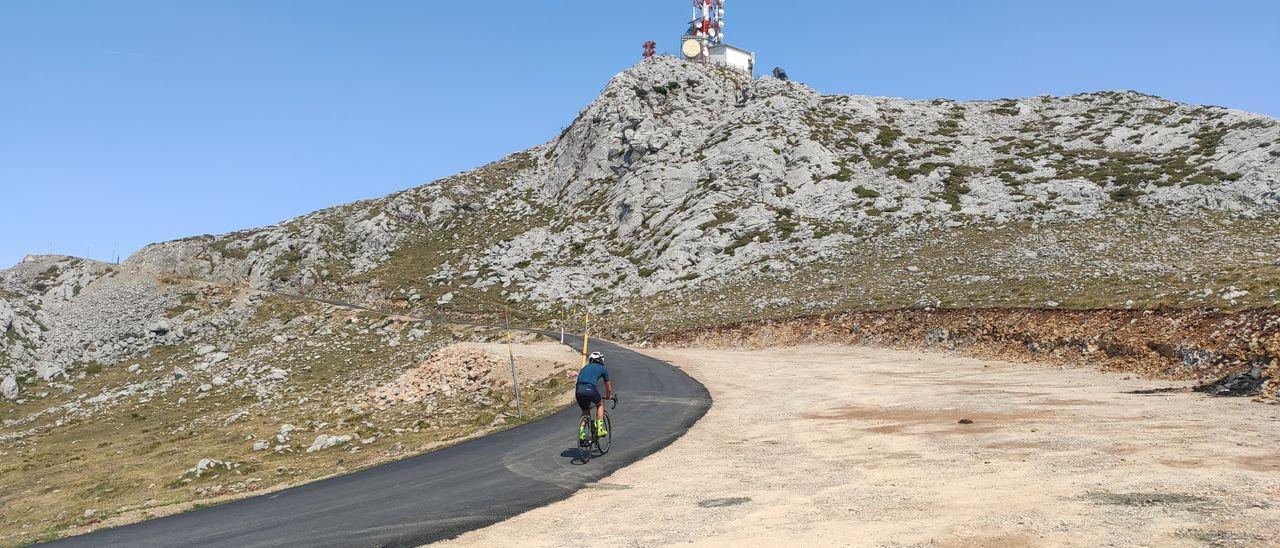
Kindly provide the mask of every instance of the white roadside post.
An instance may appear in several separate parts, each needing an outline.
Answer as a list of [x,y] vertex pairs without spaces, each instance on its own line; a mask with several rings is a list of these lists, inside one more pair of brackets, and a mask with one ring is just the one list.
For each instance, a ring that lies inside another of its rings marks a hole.
[[522,406],[518,379],[514,359],[512,337],[509,320],[509,307],[504,309],[504,323],[509,354],[509,359],[513,382],[513,388],[517,411],[517,417],[522,417]]

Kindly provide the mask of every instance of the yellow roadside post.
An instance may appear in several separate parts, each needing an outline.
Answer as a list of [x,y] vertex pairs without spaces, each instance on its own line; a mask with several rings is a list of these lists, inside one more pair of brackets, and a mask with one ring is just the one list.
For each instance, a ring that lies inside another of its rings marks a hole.
[[589,311],[584,311],[584,329],[583,334],[582,357],[582,364],[584,368],[587,363],[590,326],[590,318]]

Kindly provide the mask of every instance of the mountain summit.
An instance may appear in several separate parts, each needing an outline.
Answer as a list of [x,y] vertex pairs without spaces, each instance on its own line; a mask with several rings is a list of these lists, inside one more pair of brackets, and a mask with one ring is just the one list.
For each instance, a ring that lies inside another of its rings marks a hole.
[[[714,66],[657,56],[617,75],[556,139],[480,168],[379,199],[330,208],[272,226],[217,236],[200,236],[148,246],[117,267],[67,258],[33,258],[0,275],[0,316],[7,367],[24,372],[46,362],[62,364],[128,355],[150,345],[118,344],[115,331],[94,330],[103,340],[65,345],[65,334],[96,313],[112,316],[122,329],[145,333],[181,302],[184,289],[155,280],[185,280],[292,292],[400,308],[482,313],[510,304],[529,314],[547,314],[572,301],[615,312],[632,329],[841,309],[878,309],[915,306],[1273,306],[1280,297],[1264,278],[1224,287],[1214,274],[1223,267],[1264,268],[1280,257],[1272,223],[1280,207],[1280,124],[1275,119],[1224,108],[1186,105],[1130,91],[966,102],[822,94],[797,82],[754,78]],[[164,337],[183,332],[173,324]]]

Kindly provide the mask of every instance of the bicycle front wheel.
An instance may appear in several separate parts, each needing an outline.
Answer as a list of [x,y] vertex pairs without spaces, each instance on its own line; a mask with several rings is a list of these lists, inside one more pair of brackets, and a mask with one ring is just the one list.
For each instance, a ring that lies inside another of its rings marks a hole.
[[609,415],[606,411],[603,418],[604,426],[607,433],[603,436],[598,438],[596,442],[601,455],[606,454],[609,450],[611,443],[612,429]]

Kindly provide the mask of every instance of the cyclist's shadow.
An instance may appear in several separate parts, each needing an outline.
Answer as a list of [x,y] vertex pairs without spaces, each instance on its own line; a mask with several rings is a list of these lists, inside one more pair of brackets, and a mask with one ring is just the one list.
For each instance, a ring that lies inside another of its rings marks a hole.
[[590,461],[584,462],[581,458],[580,448],[574,447],[560,452],[560,456],[569,459],[569,464],[574,465],[581,465],[586,464]]

